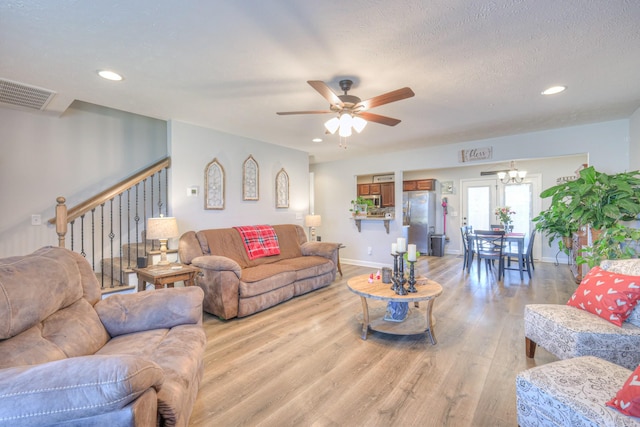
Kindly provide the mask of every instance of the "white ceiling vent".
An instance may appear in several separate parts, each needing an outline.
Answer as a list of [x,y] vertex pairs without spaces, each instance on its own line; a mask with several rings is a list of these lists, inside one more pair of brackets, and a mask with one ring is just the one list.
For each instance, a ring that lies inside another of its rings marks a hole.
[[56,94],[56,93],[50,90],[24,84],[0,78],[0,103],[37,110],[44,110],[47,105]]

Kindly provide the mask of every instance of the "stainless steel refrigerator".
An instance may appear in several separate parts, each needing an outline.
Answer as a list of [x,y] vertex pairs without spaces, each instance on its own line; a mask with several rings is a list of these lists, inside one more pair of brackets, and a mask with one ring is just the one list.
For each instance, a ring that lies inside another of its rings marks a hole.
[[403,225],[406,232],[407,243],[416,244],[417,250],[423,255],[432,255],[430,240],[431,235],[435,233],[436,221],[436,193],[433,191],[410,191],[403,193]]

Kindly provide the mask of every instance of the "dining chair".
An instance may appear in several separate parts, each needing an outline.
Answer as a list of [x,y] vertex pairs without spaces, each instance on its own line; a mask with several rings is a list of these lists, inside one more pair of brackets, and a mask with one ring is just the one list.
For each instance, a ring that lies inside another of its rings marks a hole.
[[533,250],[534,242],[536,234],[537,233],[535,229],[531,232],[531,236],[529,242],[529,243],[526,249],[526,256],[525,260],[527,261],[528,267],[534,270],[535,270],[533,254]]
[[473,232],[473,226],[461,226],[461,235],[463,246],[463,257],[464,261],[463,266],[463,270],[467,269],[468,270],[474,258],[473,243],[469,240]]
[[522,248],[522,252],[521,254],[516,246],[515,251],[513,247],[513,242],[508,242],[506,246],[507,249],[504,252],[506,259],[506,264],[505,269],[517,270],[511,267],[512,257],[518,262],[518,270],[520,271],[521,281],[523,278],[523,273],[526,272],[531,280],[532,274],[532,269],[534,269],[533,262],[533,256],[532,252],[535,239],[536,231],[532,230],[527,246]]
[[504,230],[504,224],[491,224],[490,227],[491,230]]
[[492,269],[495,261],[498,260],[498,282],[502,279],[504,272],[505,261],[503,252],[504,248],[504,230],[476,230],[474,234],[475,250],[475,254],[477,261],[478,278],[480,278],[481,262],[485,259],[485,269],[487,272]]

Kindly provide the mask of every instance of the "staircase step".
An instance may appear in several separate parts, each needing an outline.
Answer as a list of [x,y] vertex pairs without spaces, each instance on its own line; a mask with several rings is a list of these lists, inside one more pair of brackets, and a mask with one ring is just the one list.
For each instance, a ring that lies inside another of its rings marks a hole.
[[104,287],[101,287],[102,298],[118,293],[130,293],[131,291],[135,292],[137,287],[136,285],[129,285],[118,282],[114,278],[113,283],[110,277],[106,276],[104,278],[104,286],[103,283],[103,278],[100,273],[96,273],[97,280]]

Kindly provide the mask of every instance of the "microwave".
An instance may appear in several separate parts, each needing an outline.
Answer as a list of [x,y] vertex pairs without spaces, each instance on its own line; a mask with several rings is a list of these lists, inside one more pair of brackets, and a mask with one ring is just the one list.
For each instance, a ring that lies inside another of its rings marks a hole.
[[381,196],[379,195],[367,195],[365,196],[360,196],[362,199],[371,200],[373,201],[373,207],[378,208],[382,207],[381,206]]

